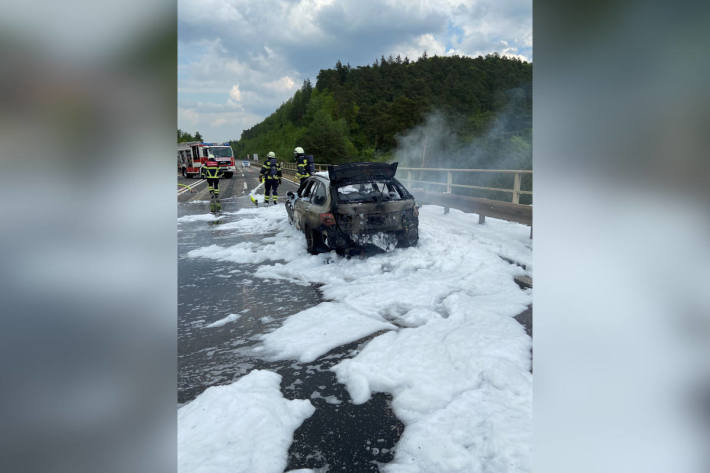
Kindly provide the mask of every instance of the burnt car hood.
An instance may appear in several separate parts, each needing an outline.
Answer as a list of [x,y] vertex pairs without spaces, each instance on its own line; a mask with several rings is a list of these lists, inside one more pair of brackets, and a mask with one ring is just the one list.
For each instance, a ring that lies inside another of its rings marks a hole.
[[391,164],[385,163],[374,163],[367,162],[363,163],[351,163],[339,165],[332,165],[328,166],[328,172],[331,185],[338,187],[346,185],[362,183],[380,180],[391,180],[395,175],[398,164],[397,162]]

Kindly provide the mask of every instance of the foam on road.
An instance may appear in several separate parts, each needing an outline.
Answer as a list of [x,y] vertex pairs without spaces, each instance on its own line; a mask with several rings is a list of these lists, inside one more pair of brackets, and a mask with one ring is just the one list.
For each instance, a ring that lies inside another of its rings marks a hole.
[[326,302],[301,312],[294,308],[294,314],[273,332],[262,336],[261,354],[276,359],[312,360],[336,347],[383,330],[387,332],[374,338],[354,358],[343,360],[333,369],[356,403],[366,402],[374,391],[391,392],[396,415],[407,425],[393,462],[383,466],[386,472],[411,472],[530,471],[530,447],[532,376],[530,372],[531,339],[513,318],[532,303],[532,291],[520,289],[512,278],[528,272],[501,259],[501,255],[532,267],[532,244],[527,226],[488,218],[485,225],[477,225],[477,216],[453,210],[446,215],[440,206],[424,206],[420,212],[420,245],[364,258],[344,259],[332,253],[314,256],[307,253],[303,234],[289,226],[284,206],[240,210],[234,213],[234,231],[265,232],[261,241],[248,241],[229,246],[211,245],[189,251],[188,257],[257,264],[256,277],[319,285]]

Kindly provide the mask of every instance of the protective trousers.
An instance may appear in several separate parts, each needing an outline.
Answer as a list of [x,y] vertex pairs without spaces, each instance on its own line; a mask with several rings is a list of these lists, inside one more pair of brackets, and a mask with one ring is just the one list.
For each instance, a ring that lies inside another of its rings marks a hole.
[[[276,204],[278,199],[278,192],[277,192],[279,184],[278,180],[274,179],[265,179],[264,187],[265,185],[264,197],[265,203],[269,203],[270,201]],[[271,198],[270,199],[269,194],[272,194]]]
[[219,178],[207,178],[208,188],[209,192],[216,197],[219,197]]

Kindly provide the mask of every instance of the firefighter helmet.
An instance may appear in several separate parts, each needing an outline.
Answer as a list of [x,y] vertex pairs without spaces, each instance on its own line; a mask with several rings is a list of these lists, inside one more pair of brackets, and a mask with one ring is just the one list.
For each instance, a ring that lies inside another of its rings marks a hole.
[[273,151],[269,151],[271,152],[268,152],[267,157],[270,158],[275,158],[276,156],[276,155]]
[[297,154],[304,154],[304,151],[302,147],[297,147],[294,149],[294,153]]

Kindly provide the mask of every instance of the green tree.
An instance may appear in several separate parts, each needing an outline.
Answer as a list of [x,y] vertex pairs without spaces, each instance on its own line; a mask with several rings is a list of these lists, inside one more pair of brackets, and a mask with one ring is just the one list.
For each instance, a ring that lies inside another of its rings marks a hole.
[[177,132],[177,136],[178,142],[184,142],[195,141],[195,138],[190,134],[181,130],[182,129],[178,129]]
[[[295,94],[261,122],[242,132],[241,138],[233,143],[234,152],[263,154],[272,149],[280,156],[290,156],[294,146],[301,145],[319,161],[338,162],[354,159],[388,159],[397,148],[400,139],[423,124],[433,112],[437,112],[447,124],[438,153],[446,153],[448,161],[454,159],[461,167],[500,163],[515,163],[516,167],[529,167],[531,163],[532,95],[532,64],[495,55],[474,58],[454,56],[441,57],[424,55],[413,62],[408,58],[382,56],[369,65],[353,67],[338,60],[334,68],[320,70],[314,87],[307,79]],[[433,154],[430,163],[437,160]]]
[[347,137],[347,126],[344,119],[334,120],[323,108],[315,112],[313,119],[306,131],[303,138],[303,145],[309,154],[313,154],[319,162],[334,163],[345,162],[350,160],[355,156],[356,152],[355,148]]

